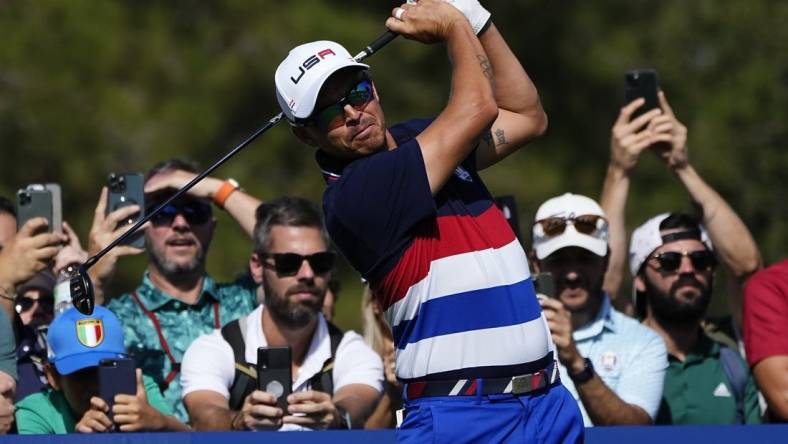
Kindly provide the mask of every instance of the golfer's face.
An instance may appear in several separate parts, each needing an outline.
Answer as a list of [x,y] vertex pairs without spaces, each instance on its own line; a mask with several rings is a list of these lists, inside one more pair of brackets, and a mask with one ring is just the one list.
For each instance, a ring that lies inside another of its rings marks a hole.
[[343,101],[345,106],[329,121],[324,118],[325,124],[320,126],[309,126],[308,130],[312,138],[316,140],[319,147],[338,156],[351,158],[360,157],[379,151],[385,145],[385,121],[383,112],[378,99],[377,92],[373,89],[373,95],[367,103],[354,105],[347,102],[347,97],[356,89],[361,87],[358,71],[344,70],[333,75],[324,85],[318,98],[315,109],[319,112]]

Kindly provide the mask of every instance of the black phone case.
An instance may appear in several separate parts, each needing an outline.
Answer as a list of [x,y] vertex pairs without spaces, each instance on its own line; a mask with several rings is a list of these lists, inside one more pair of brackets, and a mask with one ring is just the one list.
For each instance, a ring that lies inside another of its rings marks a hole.
[[53,218],[52,195],[50,191],[45,189],[40,190],[34,189],[20,189],[17,193],[16,209],[17,215],[17,231],[28,221],[33,218],[42,217],[46,218],[48,222],[47,232],[53,232]]
[[657,72],[652,69],[641,69],[628,71],[625,76],[625,93],[626,103],[630,103],[636,99],[642,97],[645,99],[645,104],[639,108],[633,113],[632,118],[633,119],[655,108],[659,108],[659,103],[657,95],[659,87]]
[[286,415],[287,409],[287,396],[292,393],[291,356],[291,351],[290,347],[259,347],[257,359],[258,387],[259,390],[278,395],[277,402],[277,406],[283,409]]
[[[145,208],[144,185],[144,176],[140,173],[127,173],[121,174],[115,173],[111,173],[108,178],[108,199],[106,213],[107,214],[126,206],[135,205],[139,205],[141,209],[139,213],[133,215],[127,220],[118,225],[131,225],[135,223],[144,216]],[[144,248],[144,233],[141,231],[136,233],[127,240],[122,243],[125,245],[130,245],[139,248]]]
[[108,416],[112,419],[112,408],[115,396],[119,394],[136,395],[136,382],[135,363],[133,359],[127,358],[120,358],[118,359],[103,359],[100,361],[98,374],[99,384],[99,397],[107,403],[110,409]]
[[547,272],[543,272],[536,275],[534,281],[534,285],[535,289],[538,294],[542,294],[550,298],[556,298],[555,280],[552,273]]

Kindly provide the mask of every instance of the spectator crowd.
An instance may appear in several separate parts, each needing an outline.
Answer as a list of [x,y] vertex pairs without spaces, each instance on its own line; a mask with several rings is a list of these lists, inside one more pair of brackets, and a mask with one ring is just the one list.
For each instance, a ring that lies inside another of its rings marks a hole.
[[[59,277],[103,249],[127,229],[125,221],[142,211],[150,212],[196,176],[200,167],[185,159],[170,159],[153,166],[144,176],[145,208],[135,205],[110,208],[107,187],[101,189],[86,244],[68,223],[38,218],[18,222],[16,204],[0,197],[0,433],[38,434],[161,431],[297,430],[395,428],[401,419],[400,410],[414,383],[397,374],[397,356],[409,346],[401,330],[413,327],[403,320],[396,335],[387,322],[392,320],[372,285],[366,285],[359,313],[364,325],[362,334],[342,330],[331,322],[341,286],[333,274],[338,255],[318,203],[287,195],[264,203],[244,191],[235,180],[207,177],[144,224],[144,246],[124,244],[113,249],[90,269],[97,305],[90,316],[57,304],[63,296]],[[529,239],[519,239],[526,251],[542,317],[548,328],[557,376],[576,401],[585,426],[673,424],[754,424],[788,420],[788,261],[765,267],[748,226],[689,162],[686,129],[661,91],[658,108],[637,112],[646,103],[641,97],[624,106],[612,126],[606,179],[595,201],[595,190],[568,190],[534,208]],[[626,205],[638,162],[647,150],[658,156],[695,205],[689,212],[669,208],[643,222],[627,238]],[[215,232],[217,211],[227,212],[248,237],[248,266],[231,282],[217,282],[205,266]],[[112,295],[109,283],[126,256],[147,254],[147,266],[137,287]],[[370,76],[360,74],[336,115],[321,123],[329,128],[338,119],[353,119],[354,94],[366,94],[364,106],[377,98]],[[288,348],[287,381],[268,381],[260,349]],[[730,317],[713,320],[707,313],[716,280],[724,278]],[[486,143],[500,142],[516,132],[491,132]],[[372,246],[360,240],[351,251],[362,258]],[[309,140],[312,128],[295,127],[298,137]],[[467,162],[446,173],[464,176]],[[432,176],[418,179],[430,187],[440,188]],[[622,288],[627,270],[632,276],[632,288]],[[354,243],[353,236],[343,235],[343,246]],[[411,10],[402,10],[393,17],[400,21]],[[133,372],[121,371],[131,359]],[[471,270],[453,269],[458,277]],[[336,215],[328,224],[342,224]]]

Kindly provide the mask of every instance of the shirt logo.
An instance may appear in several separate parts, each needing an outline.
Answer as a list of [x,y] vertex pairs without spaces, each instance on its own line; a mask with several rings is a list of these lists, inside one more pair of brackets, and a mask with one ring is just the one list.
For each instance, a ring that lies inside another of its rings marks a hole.
[[454,175],[456,176],[460,179],[467,182],[471,182],[473,181],[471,176],[462,166],[458,166],[454,171]]
[[722,382],[721,381],[712,394],[716,397],[723,397],[730,398],[731,394],[726,385]]
[[600,356],[599,362],[601,369],[607,372],[611,372],[616,369],[618,363],[618,359],[616,354],[612,351],[607,351]]
[[98,346],[104,340],[104,335],[103,322],[99,319],[84,319],[78,321],[76,326],[78,339],[81,344],[87,347],[93,348]]

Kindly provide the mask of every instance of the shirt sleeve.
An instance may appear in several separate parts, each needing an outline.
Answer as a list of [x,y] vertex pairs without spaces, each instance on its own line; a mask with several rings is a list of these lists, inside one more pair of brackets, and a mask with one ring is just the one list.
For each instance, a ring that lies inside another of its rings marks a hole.
[[[747,382],[745,388],[745,395],[743,409],[744,407],[745,424],[761,424],[761,413],[758,395],[758,390],[751,372],[747,371]],[[742,359],[742,366],[746,365]]]
[[15,418],[17,429],[19,434],[54,434],[58,432],[53,428],[47,418],[47,413],[51,413],[51,406],[46,406],[44,402],[37,402],[44,397],[42,394],[35,394],[25,398],[16,405]]
[[787,332],[788,308],[788,262],[784,262],[773,268],[767,268],[751,278],[745,287],[743,330],[747,360],[751,366],[770,356],[779,355],[788,355],[788,336]]
[[183,357],[181,368],[181,376],[182,392],[184,397],[192,392],[203,390],[214,391],[229,399],[229,390],[234,379],[235,371],[235,361],[232,349],[223,339],[218,329],[209,334],[201,336],[188,348]]
[[143,375],[143,384],[145,389],[148,402],[149,405],[157,410],[164,415],[171,416],[174,414],[170,405],[165,402],[158,384],[150,377],[146,375]]
[[15,349],[15,338],[9,318],[5,312],[0,315],[0,370],[10,376],[14,379],[18,379],[17,372]]
[[352,384],[364,384],[372,387],[379,392],[382,390],[384,377],[382,359],[364,341],[362,337],[353,331],[347,331],[337,349],[333,375],[335,391],[344,386]]
[[668,365],[666,348],[663,340],[654,331],[648,330],[644,340],[640,345],[640,352],[634,355],[619,382],[616,392],[623,401],[637,406],[645,410],[653,421],[656,417],[661,400],[666,370]]
[[394,150],[378,153],[355,161],[343,171],[343,177],[329,188],[324,199],[327,226],[334,240],[356,269],[369,278],[381,264],[401,252],[410,240],[408,233],[412,228],[425,219],[436,214],[436,206],[430,189],[423,157],[417,141],[414,137]]

